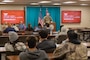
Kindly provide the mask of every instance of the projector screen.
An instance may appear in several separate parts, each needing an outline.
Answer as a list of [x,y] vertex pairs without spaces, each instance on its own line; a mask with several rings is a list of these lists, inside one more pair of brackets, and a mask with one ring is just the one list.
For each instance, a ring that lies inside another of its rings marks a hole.
[[20,23],[21,20],[24,24],[25,21],[24,10],[1,10],[1,22],[2,24],[6,22],[9,23],[16,24]]
[[62,11],[62,23],[80,23],[81,21],[81,11]]

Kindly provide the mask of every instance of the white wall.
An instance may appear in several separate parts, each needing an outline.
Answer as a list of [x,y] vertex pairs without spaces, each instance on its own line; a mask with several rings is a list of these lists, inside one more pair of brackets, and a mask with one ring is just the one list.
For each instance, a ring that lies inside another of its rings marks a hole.
[[[67,27],[89,27],[90,29],[90,7],[76,6],[59,6],[61,7],[61,11],[66,10],[75,10],[73,11],[78,10],[76,11],[81,11],[81,23],[70,24],[66,24],[60,23],[66,26]],[[25,6],[23,5],[0,5],[0,11],[3,10],[24,10],[25,8]],[[0,17],[0,22],[1,20],[1,16]],[[1,11],[0,14],[1,15]],[[1,31],[1,27],[0,29]],[[0,24],[0,26],[1,26],[1,25]]]
[[66,10],[81,11],[81,23],[77,23],[69,24],[69,23],[67,24],[63,23],[65,24],[61,23],[61,24],[65,25],[67,27],[89,27],[90,29],[90,7],[80,6],[61,6],[61,11]]

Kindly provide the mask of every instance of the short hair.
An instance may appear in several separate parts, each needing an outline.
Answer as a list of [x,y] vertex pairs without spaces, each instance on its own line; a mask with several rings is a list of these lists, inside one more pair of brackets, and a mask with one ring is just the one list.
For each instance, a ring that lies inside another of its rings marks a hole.
[[40,22],[38,25],[39,26],[41,26]]
[[29,48],[34,48],[35,47],[37,42],[36,38],[37,37],[31,36],[30,37],[29,36],[27,40]]
[[48,34],[48,32],[44,30],[41,30],[39,33],[40,37],[43,38],[47,38]]
[[77,39],[78,38],[78,34],[73,31],[75,30],[69,30],[67,33],[68,37],[70,40],[75,39]]

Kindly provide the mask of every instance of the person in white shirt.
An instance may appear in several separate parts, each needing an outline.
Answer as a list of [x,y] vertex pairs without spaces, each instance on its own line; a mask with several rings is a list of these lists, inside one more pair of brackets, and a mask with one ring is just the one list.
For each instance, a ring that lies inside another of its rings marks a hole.
[[14,31],[17,31],[18,33],[19,29],[14,23],[12,27],[16,30]]

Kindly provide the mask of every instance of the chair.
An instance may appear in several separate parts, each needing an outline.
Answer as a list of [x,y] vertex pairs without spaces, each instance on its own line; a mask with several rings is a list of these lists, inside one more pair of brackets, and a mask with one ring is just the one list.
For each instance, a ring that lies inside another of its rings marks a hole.
[[20,60],[19,57],[20,56],[18,56],[21,51],[16,51],[12,52],[8,51],[10,52],[6,52],[6,60]]
[[19,39],[20,42],[26,43],[26,37],[28,36],[20,36]]
[[49,58],[49,60],[54,60],[53,55],[53,53],[47,53],[47,54]]
[[67,39],[67,35],[59,35],[57,39],[57,44],[61,44],[62,42],[63,41]]
[[0,45],[2,48],[5,44],[6,43],[10,40],[8,39],[10,38],[6,37],[2,36],[4,37],[0,37]]

